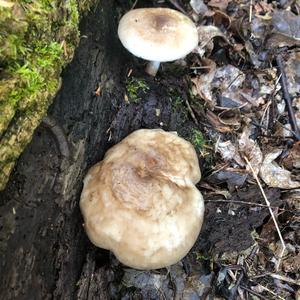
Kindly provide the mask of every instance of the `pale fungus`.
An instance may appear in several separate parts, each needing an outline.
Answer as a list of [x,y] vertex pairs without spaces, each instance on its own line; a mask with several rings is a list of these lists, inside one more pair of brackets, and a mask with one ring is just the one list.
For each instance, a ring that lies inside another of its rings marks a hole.
[[136,56],[144,59],[150,61],[146,69],[147,74],[155,76],[161,62],[173,61],[182,58],[191,52],[198,44],[198,34],[197,29],[193,22],[185,15],[175,10],[166,8],[144,8],[140,9],[135,9],[128,12],[122,17],[119,23],[118,32],[119,37],[124,47],[130,52]]
[[134,132],[109,150],[102,161],[98,163],[90,169],[84,180],[84,186],[80,201],[80,206],[84,219],[86,232],[92,242],[97,246],[112,251],[122,264],[138,269],[155,269],[164,267],[174,264],[183,258],[195,243],[202,225],[204,210],[204,202],[201,194],[195,186],[201,176],[196,152],[190,143],[173,133],[160,130],[143,129]]

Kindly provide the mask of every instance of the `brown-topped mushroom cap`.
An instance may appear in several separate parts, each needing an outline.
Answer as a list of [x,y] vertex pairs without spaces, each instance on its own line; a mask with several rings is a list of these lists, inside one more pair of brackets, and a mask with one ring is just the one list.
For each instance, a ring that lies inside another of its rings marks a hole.
[[185,56],[193,50],[198,45],[198,34],[197,29],[193,22],[185,15],[175,10],[166,8],[143,8],[132,10],[125,14],[121,19],[119,23],[118,32],[119,37],[124,47],[136,56],[151,61],[163,62],[176,60]]
[[193,245],[199,233],[203,219],[204,207],[202,195],[194,185],[200,180],[200,171],[197,157],[193,145],[173,133],[169,133],[162,130],[138,130],[133,133],[109,150],[102,161],[91,168],[85,178],[80,203],[85,222],[85,229],[91,241],[98,247],[111,250],[122,263],[137,269],[154,269],[164,267],[175,263],[184,257]]

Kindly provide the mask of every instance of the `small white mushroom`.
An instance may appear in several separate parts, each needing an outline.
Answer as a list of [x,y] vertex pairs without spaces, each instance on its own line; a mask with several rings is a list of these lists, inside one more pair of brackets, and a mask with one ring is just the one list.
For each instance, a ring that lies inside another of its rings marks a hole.
[[201,176],[196,152],[191,144],[173,133],[166,132],[160,129],[154,130],[143,129],[136,131],[109,150],[102,161],[91,168],[85,178],[84,185],[80,201],[80,206],[84,219],[86,232],[92,242],[97,246],[112,251],[123,264],[138,269],[153,269],[165,267],[177,262],[185,256],[194,244],[200,231],[203,222],[204,206],[202,195],[195,186]]
[[182,58],[192,51],[198,44],[198,33],[195,24],[185,15],[175,10],[164,8],[144,8],[131,10],[122,17],[119,23],[118,32],[119,37],[124,47],[134,55],[150,61],[146,69],[147,74],[155,76],[161,62],[173,61]]

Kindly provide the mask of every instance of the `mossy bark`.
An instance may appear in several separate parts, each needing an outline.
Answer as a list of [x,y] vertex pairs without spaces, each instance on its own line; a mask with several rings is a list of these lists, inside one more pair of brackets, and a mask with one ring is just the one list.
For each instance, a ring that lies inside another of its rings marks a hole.
[[[120,82],[121,66],[125,65],[125,52],[117,37],[117,26],[118,14],[114,1],[102,1],[81,20],[80,29],[82,37],[76,50],[72,62],[65,67],[62,74],[62,84],[42,123],[35,131],[32,140],[19,158],[12,175],[4,191],[0,192],[0,275],[0,299],[10,300],[45,299],[97,299],[106,300],[105,269],[99,267],[99,259],[96,263],[95,257],[99,258],[99,252],[92,247],[83,231],[78,203],[83,177],[91,163],[97,161],[111,144],[108,140],[107,130],[112,122],[118,106],[123,102],[124,90]],[[94,92],[101,85],[101,93],[97,96]],[[129,134],[121,126],[119,131],[125,135]],[[132,119],[133,112],[127,119]],[[99,269],[97,275],[92,274]]]
[[14,1],[2,0],[0,4],[0,190],[4,189],[16,161],[32,137],[34,131],[40,123],[60,85],[60,76],[62,69],[72,58],[79,39],[78,25],[79,21],[79,14],[87,10],[98,1],[92,0],[78,0],[57,1],[41,0],[37,1],[25,0]]

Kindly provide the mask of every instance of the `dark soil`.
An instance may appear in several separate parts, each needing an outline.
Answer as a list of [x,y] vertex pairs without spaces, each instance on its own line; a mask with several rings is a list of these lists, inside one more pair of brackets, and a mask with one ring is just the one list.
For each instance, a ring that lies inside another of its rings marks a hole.
[[[185,79],[186,70],[182,67],[177,73],[163,72],[155,79],[150,78],[143,73],[144,66],[141,61],[133,59],[122,47],[116,36],[118,10],[112,1],[106,1],[81,22],[81,41],[73,62],[64,70],[62,87],[49,111],[48,117],[36,131],[31,143],[20,158],[6,189],[0,196],[0,299],[116,299],[130,295],[136,299],[146,296],[144,292],[123,286],[121,282],[124,270],[108,252],[94,247],[87,238],[82,227],[82,219],[78,205],[83,178],[88,168],[102,158],[106,150],[133,131],[140,128],[162,128],[166,130],[177,130],[181,136],[189,138],[193,128],[198,128],[189,114],[184,100],[181,106],[175,105],[175,94],[180,95],[181,99],[189,99],[189,87]],[[240,251],[252,245],[251,230],[260,226],[269,214],[265,208],[254,210],[244,204],[239,206],[234,217],[227,213],[230,204],[222,205],[217,202],[209,202],[206,206],[206,219],[199,240],[188,256],[184,259],[182,273],[186,277],[192,275],[202,276],[208,273],[206,266],[196,261],[194,253],[199,252],[209,256],[226,251]],[[137,103],[125,101],[127,74],[131,68],[133,77],[145,81],[149,89],[140,93]],[[257,189],[237,191],[235,198],[241,201],[259,200]],[[278,190],[269,189],[268,194],[274,201],[279,198]],[[175,276],[173,280],[178,294],[179,278]],[[168,287],[168,295],[175,297],[175,289]],[[160,296],[152,291],[147,297],[155,299]],[[222,207],[222,213],[217,213],[218,207]]]

